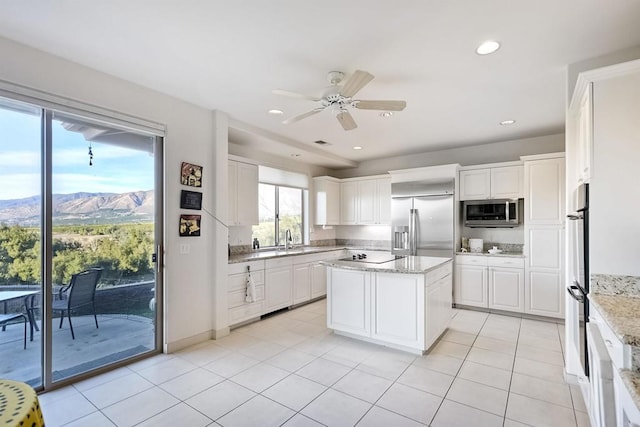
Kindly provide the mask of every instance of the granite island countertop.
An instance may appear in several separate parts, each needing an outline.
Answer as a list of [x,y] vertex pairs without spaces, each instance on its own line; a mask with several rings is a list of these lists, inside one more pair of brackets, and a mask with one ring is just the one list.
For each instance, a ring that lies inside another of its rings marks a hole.
[[521,252],[502,252],[498,254],[492,254],[485,252],[476,253],[468,252],[456,252],[456,255],[471,256],[475,256],[498,257],[517,257],[524,258],[524,254]]
[[262,260],[276,258],[286,256],[295,256],[316,253],[328,252],[349,249],[342,246],[301,246],[287,250],[283,249],[263,250],[233,255],[227,259],[229,264],[245,262]]
[[621,341],[625,344],[633,346],[640,346],[640,298],[622,295],[608,295],[589,293],[589,302],[601,313],[604,319]]
[[330,267],[364,271],[395,273],[412,274],[419,274],[426,273],[447,263],[452,261],[452,258],[442,257],[412,256],[404,256],[404,257],[384,263],[375,263],[354,261],[332,260],[321,261],[320,264]]

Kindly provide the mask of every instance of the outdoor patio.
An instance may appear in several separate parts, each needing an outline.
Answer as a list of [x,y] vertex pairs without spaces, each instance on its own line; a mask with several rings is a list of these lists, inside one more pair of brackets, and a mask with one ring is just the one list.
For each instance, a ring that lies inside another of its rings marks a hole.
[[[58,328],[59,318],[53,319],[53,371],[54,380],[65,378],[138,354],[154,350],[154,326],[151,319],[137,315],[107,314],[98,314],[99,328],[96,330],[93,315],[72,317],[76,339],[72,339],[67,318],[61,329]],[[0,330],[0,377],[26,382],[35,387],[41,384],[41,341],[42,327],[40,332],[34,332],[34,341],[29,341],[29,327],[27,323],[27,349],[23,350],[23,323],[9,324],[4,332]]]

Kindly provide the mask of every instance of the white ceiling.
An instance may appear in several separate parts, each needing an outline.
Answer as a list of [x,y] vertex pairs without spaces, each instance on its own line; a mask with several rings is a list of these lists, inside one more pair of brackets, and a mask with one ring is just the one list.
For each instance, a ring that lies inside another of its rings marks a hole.
[[[401,0],[389,3],[366,0],[319,1],[277,0],[216,1],[212,0],[100,0],[93,1],[59,0],[52,2],[5,0],[0,3],[0,35],[207,108],[224,110],[232,117],[232,140],[280,155],[303,154],[296,159],[336,167],[368,159],[563,132],[564,125],[566,65],[640,44],[640,0],[543,0],[533,1],[493,0]],[[346,133],[328,110],[288,126],[279,121],[315,108],[314,102],[277,96],[270,92],[276,87],[319,97],[327,84],[326,72],[339,69],[348,75],[357,69],[367,70],[377,77],[355,96],[360,99],[406,99],[408,108],[390,118],[381,118],[376,111],[355,110],[351,112],[359,127]],[[501,50],[490,56],[475,55],[476,46],[489,38],[502,42]],[[284,118],[266,114],[272,107],[285,111]],[[518,120],[514,126],[498,126],[505,118]],[[314,140],[327,140],[331,146],[317,147]],[[365,147],[360,151],[351,150],[354,145]]]

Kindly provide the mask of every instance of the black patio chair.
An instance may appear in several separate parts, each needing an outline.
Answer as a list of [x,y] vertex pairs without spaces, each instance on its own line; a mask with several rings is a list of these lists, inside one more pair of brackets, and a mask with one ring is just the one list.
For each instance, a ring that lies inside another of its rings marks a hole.
[[71,320],[71,314],[82,308],[92,307],[96,328],[98,328],[98,324],[95,306],[95,293],[97,284],[102,273],[102,268],[92,268],[72,276],[69,285],[61,289],[59,294],[62,298],[53,301],[52,308],[53,312],[61,312],[59,328],[62,328],[65,313],[66,311],[69,321],[72,339],[76,339]]
[[27,320],[28,320],[26,315],[22,313],[9,313],[5,314],[0,314],[0,326],[6,326],[10,322],[17,319],[22,318],[24,323],[24,341],[23,348],[26,349],[27,324]]

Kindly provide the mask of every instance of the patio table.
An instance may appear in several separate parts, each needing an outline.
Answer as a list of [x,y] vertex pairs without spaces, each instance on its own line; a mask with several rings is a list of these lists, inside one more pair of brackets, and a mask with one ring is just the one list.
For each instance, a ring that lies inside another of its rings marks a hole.
[[[28,291],[0,291],[0,300],[3,304],[3,313],[7,314],[7,302],[14,299],[21,298],[25,298],[31,295],[37,294],[40,292],[35,290]],[[32,327],[35,323],[35,319],[31,313],[27,312],[27,316]],[[3,332],[5,329],[5,325],[2,328]]]

